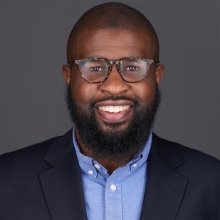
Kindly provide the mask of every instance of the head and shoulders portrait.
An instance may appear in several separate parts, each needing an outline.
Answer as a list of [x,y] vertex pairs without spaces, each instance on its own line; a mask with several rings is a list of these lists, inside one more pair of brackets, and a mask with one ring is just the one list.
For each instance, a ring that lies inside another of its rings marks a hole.
[[[84,219],[92,220],[181,219],[220,219],[220,168],[218,142],[219,121],[218,112],[218,66],[219,48],[216,44],[219,29],[208,24],[217,16],[205,7],[209,4],[201,3],[199,12],[196,4],[192,4],[190,9],[186,3],[138,2],[91,2],[86,5],[77,5],[58,2],[54,3],[38,3],[28,4],[23,7],[17,3],[13,5],[3,3],[6,10],[20,16],[12,28],[12,19],[4,22],[4,38],[10,34],[8,41],[15,54],[10,50],[4,50],[3,68],[8,75],[2,78],[5,83],[1,90],[9,92],[7,85],[12,86],[2,112],[2,150],[0,158],[0,219]],[[209,17],[205,18],[204,12],[209,13]],[[8,18],[8,14],[4,12],[4,19]],[[214,7],[208,6],[215,11]]]

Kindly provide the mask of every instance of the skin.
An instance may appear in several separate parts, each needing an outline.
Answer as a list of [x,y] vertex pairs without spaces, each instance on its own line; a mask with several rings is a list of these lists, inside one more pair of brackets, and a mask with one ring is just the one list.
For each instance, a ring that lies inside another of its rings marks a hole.
[[[158,66],[151,64],[148,74],[142,81],[135,83],[128,83],[122,80],[114,64],[108,79],[102,83],[94,84],[89,83],[81,76],[79,68],[77,64],[70,65],[63,65],[62,70],[66,83],[71,86],[72,94],[78,105],[83,109],[87,108],[89,104],[95,101],[104,99],[110,96],[122,96],[137,100],[141,106],[145,106],[154,99],[156,89],[156,85],[160,85],[164,72],[164,66],[161,64]],[[107,28],[105,29],[84,31],[80,33],[74,53],[73,59],[98,58],[104,58],[110,60],[121,60],[119,59],[134,57],[150,59],[154,59],[149,36],[143,32],[136,32],[129,30],[114,28]],[[99,101],[95,106],[95,114],[101,128],[106,131],[113,129],[123,130],[128,126],[133,115],[132,101],[122,100],[110,101]],[[122,161],[113,161],[108,158],[102,159],[96,158],[94,154],[80,141],[80,137],[76,129],[76,136],[81,152],[85,155],[93,158],[96,160],[106,168],[110,174],[118,168],[129,162],[133,158],[126,158]],[[130,105],[129,109],[116,114],[112,113],[104,112],[97,108],[101,106],[109,106]],[[107,124],[113,122],[121,122],[123,123],[116,128],[112,128]]]

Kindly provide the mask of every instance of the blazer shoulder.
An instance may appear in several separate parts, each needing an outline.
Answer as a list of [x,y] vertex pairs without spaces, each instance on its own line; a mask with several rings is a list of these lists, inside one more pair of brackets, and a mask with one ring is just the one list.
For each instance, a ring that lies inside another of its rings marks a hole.
[[154,150],[159,157],[163,159],[164,159],[165,157],[166,161],[171,161],[178,157],[183,163],[178,169],[185,169],[183,168],[189,169],[189,172],[194,170],[196,172],[200,173],[202,172],[207,174],[205,175],[215,175],[216,173],[216,177],[218,177],[220,182],[220,161],[216,158],[194,149],[181,145],[181,144],[166,140],[161,138],[154,134],[153,136],[153,140],[152,147],[155,148]]
[[48,151],[50,147],[53,143],[58,137],[54,137],[52,138],[51,138],[42,142],[34,144],[24,148],[11,152],[0,155],[0,170],[8,170],[18,167],[16,168],[21,168],[22,166],[27,167],[32,164],[38,164],[41,160],[42,162],[44,158]]

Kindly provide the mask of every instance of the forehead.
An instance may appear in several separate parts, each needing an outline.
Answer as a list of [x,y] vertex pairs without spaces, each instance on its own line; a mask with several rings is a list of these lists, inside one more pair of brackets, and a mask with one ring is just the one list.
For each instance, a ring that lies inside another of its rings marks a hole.
[[107,29],[91,30],[81,32],[77,38],[76,43],[74,54],[74,59],[93,58],[104,58],[113,60],[125,58],[132,57],[146,58],[153,59],[152,47],[149,36],[146,33],[117,28],[105,28]]

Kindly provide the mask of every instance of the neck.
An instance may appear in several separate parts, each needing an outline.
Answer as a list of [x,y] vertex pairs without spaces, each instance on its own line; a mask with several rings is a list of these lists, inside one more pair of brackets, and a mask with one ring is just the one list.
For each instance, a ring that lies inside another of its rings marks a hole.
[[77,131],[76,133],[76,137],[78,145],[82,154],[84,154],[84,155],[92,158],[102,165],[102,166],[109,172],[107,173],[111,175],[114,171],[115,170],[122,166],[126,164],[132,159],[134,155],[132,157],[128,157],[121,160],[115,160],[111,157],[101,158],[97,157],[92,151],[81,142]]

